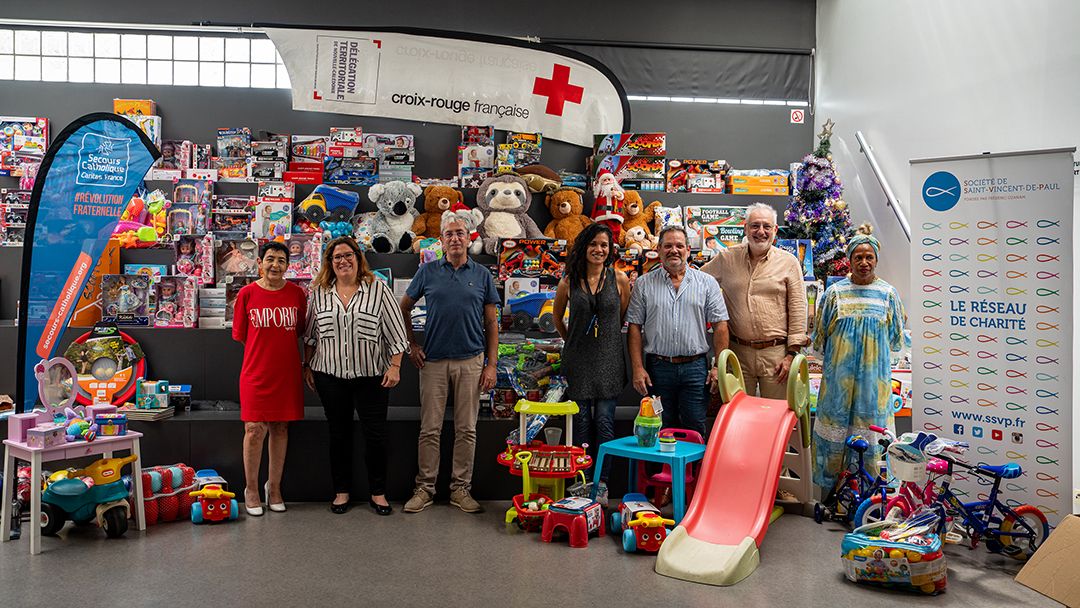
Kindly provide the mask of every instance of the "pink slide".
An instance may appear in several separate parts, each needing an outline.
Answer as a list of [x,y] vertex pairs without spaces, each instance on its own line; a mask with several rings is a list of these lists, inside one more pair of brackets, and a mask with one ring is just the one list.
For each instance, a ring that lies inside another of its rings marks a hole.
[[[783,460],[791,434],[798,420],[797,410],[805,411],[805,398],[799,407],[791,407],[787,401],[747,396],[737,384],[734,393],[722,408],[712,428],[693,500],[685,517],[661,546],[655,569],[657,573],[685,580],[717,585],[732,585],[751,574],[759,563],[758,547],[764,538],[774,504]],[[721,357],[722,365],[733,360],[738,376],[720,376],[729,382],[737,378],[741,386],[741,374],[736,359]],[[793,362],[790,384],[797,384],[801,366]]]

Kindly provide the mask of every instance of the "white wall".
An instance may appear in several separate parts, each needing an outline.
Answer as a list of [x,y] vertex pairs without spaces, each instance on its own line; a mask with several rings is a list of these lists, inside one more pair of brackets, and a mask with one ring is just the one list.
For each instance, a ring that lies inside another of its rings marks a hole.
[[[906,212],[910,198],[909,159],[978,153],[1080,146],[1080,3],[1073,0],[1034,0],[1026,2],[999,0],[891,0],[887,2],[855,0],[818,0],[816,127],[831,117],[837,124],[833,140],[833,155],[845,184],[846,197],[856,222],[871,220],[881,237],[883,248],[879,274],[900,289],[908,302],[910,249],[855,139],[855,130],[861,130],[870,143],[887,178]],[[1080,344],[1074,335],[1074,404],[1080,391]],[[1080,450],[1073,449],[1074,479],[1080,476]],[[1078,254],[1076,221],[1074,216],[1074,257]],[[1074,447],[1080,442],[1080,428],[1074,428]],[[1074,295],[1080,293],[1074,276]]]

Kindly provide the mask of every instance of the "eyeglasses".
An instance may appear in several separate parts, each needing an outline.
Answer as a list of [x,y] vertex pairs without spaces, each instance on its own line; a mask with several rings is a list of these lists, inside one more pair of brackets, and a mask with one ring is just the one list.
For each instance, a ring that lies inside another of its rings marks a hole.
[[755,230],[760,229],[768,231],[774,229],[775,227],[772,223],[757,222],[746,224],[746,226],[751,230]]
[[448,240],[457,238],[458,239],[462,239],[466,238],[467,234],[465,231],[459,230],[454,231],[447,231],[443,232],[443,236]]
[[333,255],[331,259],[335,262],[342,262],[350,260],[356,256],[352,251],[347,253]]

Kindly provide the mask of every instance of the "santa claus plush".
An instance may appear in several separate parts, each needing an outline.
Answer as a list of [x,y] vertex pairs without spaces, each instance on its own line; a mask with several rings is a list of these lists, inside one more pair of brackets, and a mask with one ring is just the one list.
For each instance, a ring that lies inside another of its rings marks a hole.
[[594,203],[591,219],[596,222],[608,226],[611,230],[616,243],[620,242],[621,227],[624,219],[623,210],[624,191],[611,171],[604,169],[598,175],[593,187]]

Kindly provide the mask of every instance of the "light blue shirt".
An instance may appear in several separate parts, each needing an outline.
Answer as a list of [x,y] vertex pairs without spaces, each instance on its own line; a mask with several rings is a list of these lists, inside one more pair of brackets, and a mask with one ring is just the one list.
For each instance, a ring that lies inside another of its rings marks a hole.
[[642,326],[644,353],[671,357],[693,356],[707,353],[711,347],[705,324],[728,320],[728,313],[720,287],[713,277],[689,266],[676,292],[669,274],[662,266],[657,266],[654,270],[643,275],[635,281],[627,313],[627,322]]

